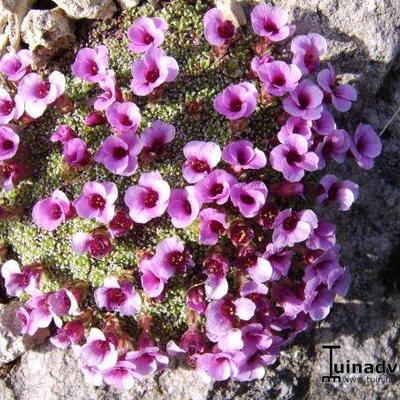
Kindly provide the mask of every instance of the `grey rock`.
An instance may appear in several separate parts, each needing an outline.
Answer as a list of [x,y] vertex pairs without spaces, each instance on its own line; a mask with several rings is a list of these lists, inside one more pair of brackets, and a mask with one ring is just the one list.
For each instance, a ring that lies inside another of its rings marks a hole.
[[5,381],[4,381],[0,379],[0,391],[2,400],[14,400],[16,399],[14,394],[12,390],[6,385]]
[[116,11],[116,7],[113,0],[53,0],[57,5],[64,10],[69,17],[76,19],[88,18],[89,19],[102,19],[111,18]]
[[117,0],[118,3],[120,7],[124,10],[132,8],[139,4],[139,1],[141,0]]
[[22,25],[22,38],[28,45],[33,54],[33,63],[37,66],[43,65],[56,54],[70,47],[75,40],[73,25],[62,9],[57,7],[51,10],[31,10],[24,19]]

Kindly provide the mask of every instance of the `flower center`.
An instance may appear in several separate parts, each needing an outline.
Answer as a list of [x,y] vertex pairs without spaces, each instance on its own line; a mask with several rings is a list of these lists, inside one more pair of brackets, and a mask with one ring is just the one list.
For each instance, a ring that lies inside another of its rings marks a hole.
[[275,23],[269,20],[266,20],[264,24],[264,28],[267,32],[272,33],[278,33],[279,30]]
[[153,190],[150,190],[150,191],[146,193],[144,200],[144,204],[147,208],[151,208],[155,207],[159,198],[159,196],[157,192]]
[[132,121],[128,115],[124,114],[122,115],[121,115],[119,119],[121,124],[124,126],[130,126],[132,125]]
[[223,226],[219,221],[213,220],[211,221],[210,222],[210,229],[213,233],[218,234],[223,232],[224,231],[224,227]]
[[235,112],[239,112],[241,110],[243,102],[238,98],[233,98],[230,104],[231,111]]
[[289,165],[293,166],[294,164],[302,161],[302,156],[297,153],[294,151],[290,151],[286,156],[287,161]]
[[299,220],[299,218],[294,214],[284,220],[283,225],[284,230],[289,231],[293,231],[297,226],[297,224]]
[[106,295],[107,293],[107,298],[110,304],[110,308],[116,308],[121,305],[126,301],[127,297],[125,293],[122,289],[118,288],[111,288],[107,290]]
[[235,32],[235,27],[233,23],[231,21],[227,20],[226,19],[218,28],[218,33],[222,38],[226,39],[230,39],[234,36]]
[[39,98],[43,98],[47,96],[50,90],[50,86],[51,87],[49,82],[44,82],[40,84],[37,91],[37,95]]
[[107,340],[99,340],[95,342],[95,344],[96,348],[101,352],[105,353],[105,352],[109,351],[110,348],[109,343]]
[[154,37],[148,33],[147,32],[143,38],[143,42],[147,45],[151,44],[154,40]]
[[221,195],[223,192],[224,188],[223,184],[219,183],[216,183],[211,186],[210,191],[211,196],[214,197]]
[[113,156],[114,158],[119,160],[127,156],[128,152],[127,150],[122,147],[115,147],[113,151]]
[[62,211],[59,205],[54,203],[51,209],[50,214],[52,218],[53,219],[58,220],[62,215]]
[[328,191],[328,198],[331,200],[336,200],[338,191],[339,189],[339,185],[337,183],[333,183],[335,184],[332,184]]
[[223,265],[219,260],[213,259],[206,263],[206,269],[208,274],[212,274],[220,276],[224,276]]
[[7,115],[11,113],[15,105],[16,104],[12,101],[6,100],[2,102],[0,109],[3,115]]
[[310,102],[310,100],[309,96],[305,93],[300,93],[298,97],[298,100],[300,108],[305,109],[309,106]]
[[286,83],[286,79],[284,75],[278,74],[280,75],[275,76],[272,80],[272,84],[276,86],[284,86]]
[[230,299],[226,299],[222,305],[221,308],[221,314],[227,318],[231,319],[235,317],[236,307],[232,300]]
[[254,232],[244,224],[238,223],[234,225],[233,225],[230,230],[230,236],[232,241],[237,245],[244,245],[248,243],[253,238]]
[[201,160],[191,160],[190,163],[191,168],[197,173],[202,173],[211,171],[209,166],[205,161]]
[[9,165],[2,165],[1,167],[0,165],[0,169],[1,175],[2,175],[5,180],[6,178],[6,180],[10,178],[13,172],[13,168]]
[[159,77],[159,70],[157,69],[152,69],[147,72],[146,77],[147,81],[154,83]]
[[92,239],[89,246],[90,254],[94,257],[101,257],[106,255],[110,253],[112,249],[110,241],[107,235],[101,234],[92,234]]
[[101,209],[105,207],[106,201],[102,196],[98,194],[93,194],[90,200],[90,206],[96,209]]
[[170,265],[172,265],[175,269],[180,270],[184,269],[188,261],[187,256],[184,252],[174,251],[168,255],[168,261]]
[[272,227],[276,217],[278,215],[278,211],[277,207],[271,204],[267,204],[262,210],[260,214],[260,218],[263,226],[268,228]]
[[99,69],[97,64],[93,62],[89,66],[89,71],[91,75],[95,75],[97,74]]
[[246,270],[254,266],[257,262],[257,256],[254,254],[248,254],[238,258],[238,265],[244,269]]
[[192,208],[190,203],[187,199],[183,204],[183,208],[186,214],[191,215],[192,211]]
[[9,150],[13,149],[14,145],[14,142],[8,139],[7,139],[3,141],[3,145],[2,146],[4,150]]
[[249,205],[251,205],[255,203],[255,201],[253,197],[247,194],[244,194],[240,196],[241,201],[246,204]]
[[239,150],[238,154],[237,155],[237,159],[240,165],[245,165],[249,162],[250,156],[250,152],[243,150]]

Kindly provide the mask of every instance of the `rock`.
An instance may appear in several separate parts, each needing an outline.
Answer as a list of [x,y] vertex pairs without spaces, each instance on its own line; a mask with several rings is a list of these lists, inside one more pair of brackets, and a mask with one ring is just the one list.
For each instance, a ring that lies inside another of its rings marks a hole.
[[157,375],[157,379],[147,379],[137,383],[133,389],[128,392],[120,393],[115,390],[105,387],[97,388],[86,383],[77,365],[77,361],[71,351],[57,349],[48,344],[23,354],[20,365],[11,373],[10,384],[18,400],[62,400],[66,399],[83,400],[92,399],[151,400],[163,399],[206,400],[209,387],[201,381],[196,372],[183,369],[168,370]]
[[45,341],[49,334],[48,329],[41,329],[33,336],[26,336],[24,337],[20,334],[21,326],[19,319],[15,316],[17,309],[23,304],[20,302],[14,301],[8,304],[0,304],[0,363],[7,363],[12,361],[19,357],[26,351]]
[[36,65],[43,65],[47,61],[60,52],[70,47],[75,40],[72,23],[61,8],[55,8],[51,10],[31,10],[26,16],[22,24],[22,36],[24,41],[29,44],[29,48],[33,53],[33,63]]
[[135,7],[137,5],[138,5],[140,0],[117,0],[118,3],[123,10],[124,10]]
[[35,0],[21,0],[17,1],[9,0],[0,0],[0,54],[4,51],[8,44],[10,44],[16,49],[20,47],[21,31],[21,23]]
[[230,20],[237,26],[241,25],[245,25],[247,21],[246,16],[243,9],[241,5],[241,1],[235,0],[214,0],[215,6],[223,12],[226,18]]
[[64,10],[69,17],[76,19],[88,18],[89,19],[102,19],[111,18],[116,11],[116,7],[113,0],[53,0],[57,5]]
[[4,380],[0,380],[0,392],[2,396],[2,400],[16,400],[15,396],[11,389],[7,387],[7,386]]

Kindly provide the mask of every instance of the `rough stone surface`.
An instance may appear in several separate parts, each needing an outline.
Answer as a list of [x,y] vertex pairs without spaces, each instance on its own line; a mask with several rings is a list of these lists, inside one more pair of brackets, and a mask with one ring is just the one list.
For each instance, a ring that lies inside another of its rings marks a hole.
[[118,3],[121,8],[121,9],[125,10],[134,7],[139,4],[139,0],[117,0]]
[[33,52],[34,60],[34,64],[38,65],[44,63],[58,53],[71,46],[75,39],[72,23],[67,17],[65,13],[62,9],[57,7],[51,10],[31,10],[24,19],[22,25],[22,38],[29,45],[29,49]]
[[55,3],[66,12],[66,14],[72,18],[77,19],[85,18],[92,19],[104,19],[112,17],[116,11],[116,7],[113,0],[54,0],[54,4]]
[[48,329],[40,329],[33,337],[22,337],[20,334],[21,325],[19,319],[17,319],[15,314],[17,310],[22,304],[22,302],[14,301],[8,304],[0,304],[0,363],[7,363],[12,361],[19,357],[26,351],[33,348],[36,345],[45,341],[48,336]]

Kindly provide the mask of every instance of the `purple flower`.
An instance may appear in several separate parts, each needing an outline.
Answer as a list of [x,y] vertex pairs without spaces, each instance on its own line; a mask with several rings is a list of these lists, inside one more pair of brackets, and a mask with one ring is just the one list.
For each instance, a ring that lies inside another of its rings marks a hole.
[[233,378],[237,375],[238,371],[237,365],[234,358],[233,353],[227,352],[220,352],[218,353],[205,353],[197,356],[196,361],[197,367],[206,374],[206,378],[211,379],[217,381],[221,381],[225,380],[229,378]]
[[113,218],[114,214],[115,206],[114,204],[118,196],[118,190],[115,184],[111,182],[87,182],[84,186],[81,194],[74,202],[77,213],[80,217],[94,219],[101,223],[107,223]]
[[55,190],[52,195],[52,196],[41,200],[37,202],[33,208],[32,213],[32,219],[35,224],[40,228],[50,231],[54,230],[60,225],[66,221],[71,211],[71,205],[65,193],[59,190]]
[[24,49],[17,52],[11,52],[7,53],[1,58],[0,63],[0,72],[7,76],[8,79],[12,81],[18,81],[30,70],[32,54],[29,50]]
[[200,204],[195,195],[194,186],[188,186],[183,189],[176,189],[172,190],[170,197],[167,211],[171,219],[172,224],[177,228],[183,229],[189,226],[197,217],[199,213],[200,208]]
[[319,279],[317,277],[306,282],[304,292],[305,296],[304,305],[304,312],[309,314],[312,320],[317,321],[324,319],[329,313],[334,301],[335,293],[324,285],[320,283]]
[[19,264],[14,260],[7,260],[3,265],[1,269],[1,274],[4,279],[6,291],[9,296],[20,296],[24,292],[34,296],[40,293],[39,287],[40,275],[40,271],[36,269],[26,266],[21,270]]
[[7,124],[13,120],[17,120],[23,115],[24,111],[24,102],[21,96],[17,94],[13,100],[8,92],[4,89],[0,87],[0,124]]
[[327,50],[327,44],[325,39],[320,35],[315,33],[311,33],[306,35],[300,35],[293,38],[291,44],[291,51],[294,55],[293,59],[293,63],[297,64],[298,66],[304,74],[316,72],[318,68],[320,63],[320,59],[326,54]]
[[224,45],[228,43],[233,39],[236,34],[237,30],[235,26],[231,20],[226,19],[222,11],[216,8],[212,8],[205,13],[203,18],[204,30],[204,35],[207,41],[212,45],[216,46],[220,46]]
[[141,279],[141,283],[144,291],[147,296],[151,298],[155,298],[160,296],[164,290],[165,285],[169,279],[164,277],[165,275],[163,269],[159,266],[153,263],[152,259],[145,259],[140,262]]
[[290,209],[286,209],[278,214],[274,223],[274,229],[272,238],[274,246],[277,248],[282,248],[286,246],[292,247],[295,244],[307,240],[310,236],[313,230],[317,228],[318,224],[318,219],[315,213],[311,210],[304,210],[300,212],[294,212]]
[[[53,316],[49,309],[47,301],[49,294],[38,294],[30,300],[25,304],[25,309],[28,315],[22,311],[21,317],[24,324],[27,329],[26,333],[31,336],[32,336],[36,333],[38,329],[43,328],[47,328],[53,320]],[[60,318],[56,317],[54,321],[58,327],[62,327],[62,322]]]
[[21,181],[27,177],[31,175],[31,169],[23,164],[14,162],[0,162],[0,184],[5,191],[9,191],[15,188],[19,183]]
[[336,109],[341,112],[346,112],[350,110],[352,103],[357,100],[357,92],[354,87],[348,84],[336,85],[336,76],[335,71],[332,65],[328,63],[329,68],[320,71],[317,76],[317,81],[319,85],[323,90],[325,94],[325,98],[328,98]]
[[134,53],[144,53],[149,50],[152,46],[159,47],[163,42],[165,37],[165,33],[168,29],[168,24],[163,18],[157,17],[150,17],[144,16],[137,19],[127,31],[127,35],[130,41],[129,49]]
[[63,349],[67,348],[70,345],[76,345],[83,339],[84,335],[84,328],[83,323],[79,320],[73,320],[68,322],[61,328],[57,329],[57,333],[49,339],[50,341],[55,347]]
[[317,155],[314,152],[308,151],[308,142],[303,136],[296,134],[292,134],[285,139],[284,143],[277,146],[272,149],[270,155],[270,162],[273,169],[280,171],[289,182],[298,182],[304,177],[305,171],[314,171],[317,169],[319,160]]
[[317,119],[312,121],[312,128],[317,134],[322,135],[327,135],[329,134],[336,129],[336,124],[333,116],[328,110],[326,106],[323,106],[323,110],[321,116]]
[[264,351],[268,349],[273,343],[273,339],[267,329],[264,328],[261,324],[257,323],[252,323],[243,327],[242,332],[243,347],[242,352],[249,356],[250,356],[260,351]]
[[224,91],[215,97],[214,104],[215,110],[230,120],[236,120],[241,118],[248,117],[255,111],[257,103],[258,95],[257,90],[253,84],[249,82],[243,82],[238,84],[232,84],[223,90]]
[[175,59],[166,55],[164,51],[156,47],[152,46],[145,54],[143,58],[135,61],[132,65],[132,74],[133,78],[131,82],[132,92],[138,96],[145,96],[151,93],[156,88],[160,86],[165,82],[170,82],[175,80],[179,72],[179,67]]
[[254,56],[251,62],[251,69],[258,77],[259,75],[259,70],[261,66],[265,65],[274,61],[274,57],[269,54],[266,54],[260,57],[258,56]]
[[153,374],[157,371],[165,368],[168,364],[169,360],[167,356],[160,353],[159,348],[155,346],[148,346],[150,347],[145,347],[138,350],[129,352],[125,355],[125,359],[131,363],[132,363],[134,367],[135,375],[138,379],[142,379],[148,376]]
[[190,309],[195,311],[197,313],[202,315],[205,312],[207,305],[205,290],[205,289],[204,285],[195,285],[190,288],[187,292],[187,305]]
[[96,328],[91,328],[86,344],[82,346],[80,353],[80,361],[85,365],[98,368],[101,371],[112,367],[117,363],[118,355],[114,342],[110,338],[106,338],[103,332]]
[[183,151],[186,161],[183,165],[183,176],[188,183],[196,183],[203,179],[219,162],[221,158],[221,151],[218,145],[213,142],[191,141],[184,146]]
[[168,205],[168,201],[170,196],[170,188],[167,182],[163,180],[159,172],[152,171],[154,172],[143,173],[140,178],[138,185],[130,186],[127,190],[125,196],[125,204],[129,207],[130,211],[129,214],[133,221],[139,223],[146,223],[154,218],[160,217],[165,211]]
[[285,250],[280,248],[276,246],[272,243],[267,245],[265,253],[263,255],[264,258],[269,261],[271,265],[273,270],[271,280],[278,280],[283,277],[287,277],[290,268],[292,263],[292,259],[294,252],[290,250]]
[[116,101],[120,94],[121,93],[117,93],[116,81],[115,77],[115,73],[108,71],[108,72],[99,83],[99,85],[103,92],[100,96],[99,95],[94,103],[94,109],[98,111],[104,111]]
[[199,200],[203,203],[210,203],[215,201],[219,205],[223,204],[227,202],[229,198],[230,192],[232,186],[237,183],[237,179],[232,175],[220,169],[218,169],[213,171],[209,174],[202,180],[195,185],[196,195]]
[[43,81],[39,74],[33,73],[24,76],[19,85],[18,90],[18,94],[23,98],[26,112],[31,118],[38,118],[43,115],[48,105],[54,103],[56,99],[60,97],[64,93],[65,87],[65,77],[62,73],[55,71],[48,76],[48,81]]
[[278,133],[278,140],[283,144],[287,138],[293,134],[297,134],[303,136],[308,142],[312,137],[311,125],[311,121],[303,119],[299,117],[290,117],[287,121],[285,125],[283,125]]
[[130,176],[134,174],[137,169],[138,164],[137,162],[137,158],[142,148],[142,144],[139,138],[136,134],[126,133],[119,136],[115,135],[112,135],[105,139],[100,148],[97,152],[95,158],[96,162],[101,163],[110,171],[118,175],[125,176]]
[[244,140],[240,140],[229,143],[224,149],[222,153],[222,159],[236,169],[260,169],[265,167],[267,161],[264,152],[254,147],[250,141]]
[[273,42],[278,42],[285,39],[294,32],[294,26],[287,25],[288,19],[288,15],[286,11],[276,6],[270,6],[263,3],[256,6],[251,13],[251,21],[253,29],[256,34]]
[[76,138],[76,134],[73,129],[66,125],[60,125],[57,129],[55,133],[54,132],[49,140],[53,143],[59,142],[64,145],[70,140]]
[[254,181],[250,183],[237,183],[231,187],[230,196],[232,202],[235,207],[238,207],[242,215],[246,218],[251,218],[257,215],[260,210],[265,203],[268,192],[266,185],[260,181]]
[[272,267],[269,261],[266,259],[258,256],[254,250],[250,249],[242,249],[239,254],[235,261],[235,265],[240,269],[247,273],[253,281],[258,283],[262,283],[267,281],[271,279],[273,271]]
[[164,122],[160,120],[156,120],[152,122],[150,127],[145,129],[141,134],[140,138],[143,144],[144,148],[151,152],[157,152],[161,150],[164,146],[172,141],[176,135],[176,131],[174,126],[170,124]]
[[367,124],[359,124],[355,132],[353,142],[351,146],[351,151],[357,162],[359,166],[365,169],[371,169],[374,164],[374,159],[380,155],[382,150],[382,145],[379,137],[372,127]]
[[78,232],[73,235],[72,240],[72,248],[77,254],[82,255],[88,253],[93,257],[99,259],[103,258],[111,253],[113,248],[109,237],[107,233],[97,232],[90,234],[83,232]]
[[200,213],[200,242],[207,245],[212,246],[218,243],[219,237],[222,234],[228,229],[229,225],[226,219],[225,213],[216,210],[212,208],[205,208]]
[[274,61],[263,65],[258,68],[258,75],[260,79],[264,84],[265,90],[270,94],[276,96],[283,96],[284,94],[292,92],[297,87],[302,75],[300,69],[294,64],[289,65],[282,61]]
[[349,149],[351,145],[351,139],[349,135],[344,129],[338,129],[331,132],[330,134],[323,136],[323,140],[316,146],[315,152],[319,158],[319,169],[323,169],[326,165],[326,161],[329,157],[334,159],[337,163],[343,163],[345,160]]
[[20,307],[16,312],[16,317],[22,325],[21,328],[21,334],[24,335],[29,334],[29,336],[32,330],[31,325],[31,318],[30,314],[32,310],[25,307]]
[[355,183],[351,181],[347,180],[341,181],[334,175],[325,175],[319,182],[320,186],[319,186],[321,193],[317,197],[318,203],[326,205],[332,202],[337,203],[339,210],[348,211],[351,207],[354,202],[358,199],[359,195],[359,186]]
[[219,253],[212,253],[205,259],[204,264],[205,272],[207,276],[207,280],[205,282],[205,292],[208,298],[213,299],[220,299],[224,297],[228,292],[228,282],[226,278],[226,275],[229,269],[229,262],[227,258],[223,255]]
[[85,141],[79,138],[76,138],[69,140],[64,144],[63,153],[64,160],[70,165],[77,167],[84,167],[89,163],[90,155],[88,151],[87,145]]
[[134,366],[131,362],[125,361],[123,357],[121,360],[117,361],[115,365],[112,367],[103,371],[103,376],[104,382],[111,386],[113,386],[122,391],[126,391],[132,389],[136,382],[137,376],[134,371]]
[[116,212],[112,220],[109,222],[108,227],[110,233],[112,237],[121,237],[126,235],[132,229],[134,224],[132,220],[129,215],[129,211],[125,209]]
[[302,80],[295,90],[291,92],[289,96],[285,97],[283,101],[283,106],[285,111],[292,116],[301,117],[308,120],[314,120],[320,118],[323,110],[322,102],[323,100],[323,93],[316,84],[309,79]]
[[89,127],[94,127],[106,124],[107,120],[102,113],[95,111],[91,111],[93,112],[89,112],[85,118],[84,124]]
[[105,78],[109,64],[108,49],[105,45],[101,45],[94,48],[84,48],[79,51],[72,66],[72,71],[74,75],[84,80],[95,83],[99,82]]
[[107,120],[118,133],[134,134],[137,130],[140,124],[141,118],[140,110],[135,103],[129,102],[115,102],[107,108],[106,113]]
[[319,221],[318,226],[313,232],[307,241],[306,244],[308,248],[314,250],[318,249],[327,250],[331,249],[336,243],[336,235],[335,237],[336,226],[327,222],[323,221]]
[[0,126],[0,161],[11,159],[17,152],[19,146],[20,140],[19,136],[8,126]]
[[124,316],[131,316],[136,314],[140,311],[141,305],[141,300],[134,287],[131,283],[125,280],[120,280],[120,281],[113,277],[106,278],[102,287],[96,289],[94,293],[96,303],[99,308],[104,308],[109,311],[118,312]]
[[48,307],[57,325],[57,316],[78,315],[80,311],[78,306],[77,299],[71,291],[67,289],[60,289],[59,291],[52,293],[47,297],[47,301]]

